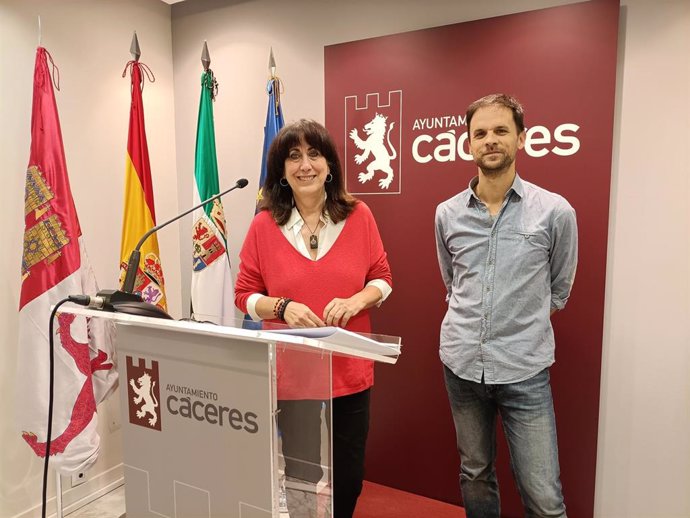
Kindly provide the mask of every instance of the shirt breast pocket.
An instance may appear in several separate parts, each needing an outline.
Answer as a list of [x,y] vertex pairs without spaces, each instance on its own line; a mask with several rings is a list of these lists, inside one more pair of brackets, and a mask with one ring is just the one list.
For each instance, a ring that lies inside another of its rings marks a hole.
[[541,260],[549,258],[550,244],[550,238],[546,228],[536,227],[532,228],[526,227],[508,227],[503,229],[502,233],[506,242],[507,252],[513,255],[516,260],[532,258]]

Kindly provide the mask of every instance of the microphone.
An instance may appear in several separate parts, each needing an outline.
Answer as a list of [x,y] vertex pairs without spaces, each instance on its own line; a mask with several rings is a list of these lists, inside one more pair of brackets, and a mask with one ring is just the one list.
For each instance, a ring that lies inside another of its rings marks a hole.
[[143,301],[140,296],[133,294],[124,294],[132,297],[124,298],[118,294],[118,290],[100,290],[96,296],[82,295],[70,295],[66,298],[71,302],[92,309],[103,310],[158,318],[171,319],[173,318],[159,307]]
[[246,178],[241,178],[230,188],[205,200],[199,204],[168,220],[161,224],[155,226],[145,233],[132,251],[128,260],[127,271],[121,290],[100,290],[96,296],[103,299],[103,308],[107,310],[131,313],[147,316],[156,316],[164,318],[172,318],[157,306],[144,302],[139,294],[133,293],[136,276],[141,257],[140,248],[149,236],[166,226],[199,208],[236,189],[241,189],[247,186],[249,182]]
[[152,228],[144,234],[131,253],[128,262],[126,277],[123,283],[122,291],[126,293],[133,293],[136,274],[140,260],[140,248],[149,236],[162,228],[214,200],[236,189],[241,189],[247,186],[249,182],[244,177],[236,181],[234,186],[218,194],[211,197],[206,200],[169,220]]

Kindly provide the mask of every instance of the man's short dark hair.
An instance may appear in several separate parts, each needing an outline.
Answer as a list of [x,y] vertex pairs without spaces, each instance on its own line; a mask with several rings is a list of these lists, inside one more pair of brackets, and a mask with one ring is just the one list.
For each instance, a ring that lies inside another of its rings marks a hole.
[[516,127],[519,134],[523,132],[525,128],[524,123],[524,111],[522,105],[515,97],[506,94],[498,93],[485,96],[471,103],[467,109],[466,114],[466,122],[468,134],[468,140],[471,140],[470,125],[471,120],[478,109],[487,106],[503,106],[511,110]]

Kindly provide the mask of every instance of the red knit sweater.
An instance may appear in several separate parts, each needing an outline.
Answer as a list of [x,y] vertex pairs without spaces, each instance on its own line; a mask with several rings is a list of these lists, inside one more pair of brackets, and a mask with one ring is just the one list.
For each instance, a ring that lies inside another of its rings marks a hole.
[[[304,257],[287,241],[268,211],[262,211],[253,220],[240,253],[240,266],[235,289],[235,303],[240,310],[246,313],[247,298],[253,293],[262,293],[272,297],[286,297],[306,305],[322,319],[325,306],[334,298],[347,298],[362,290],[367,282],[374,279],[381,279],[392,285],[391,273],[375,221],[368,207],[359,201],[346,221],[342,231],[326,255],[316,261]],[[323,397],[326,378],[307,374],[315,365],[306,359],[307,354],[292,353],[289,361],[287,353],[278,363],[278,398],[283,399],[306,399]],[[348,358],[334,355],[332,361],[332,397],[356,393],[373,385],[373,361]],[[358,332],[371,332],[371,327],[368,309],[349,319],[346,329]]]

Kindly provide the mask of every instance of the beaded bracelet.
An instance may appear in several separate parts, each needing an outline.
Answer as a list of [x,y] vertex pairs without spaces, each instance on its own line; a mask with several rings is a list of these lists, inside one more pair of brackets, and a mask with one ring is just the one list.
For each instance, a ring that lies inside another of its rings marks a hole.
[[287,305],[291,302],[292,302],[292,299],[286,298],[284,298],[281,306],[279,310],[279,313],[278,318],[283,321],[284,321],[284,317]]
[[274,305],[273,312],[274,316],[277,318],[279,314],[280,307],[285,299],[286,298],[281,297],[276,300],[276,301]]

